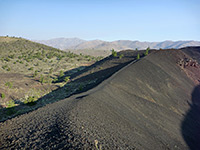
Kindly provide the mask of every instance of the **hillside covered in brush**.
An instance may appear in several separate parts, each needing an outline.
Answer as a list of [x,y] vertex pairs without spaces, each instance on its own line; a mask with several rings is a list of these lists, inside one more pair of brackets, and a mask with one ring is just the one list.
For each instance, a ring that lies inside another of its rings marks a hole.
[[[12,106],[16,106],[20,105],[23,106],[19,110],[19,114],[27,109],[33,109],[26,106],[28,105],[21,105],[22,104],[35,104],[37,100],[46,94],[63,86],[67,83],[70,79],[71,74],[78,72],[82,70],[87,66],[92,64],[103,58],[100,57],[94,57],[86,55],[78,55],[71,52],[64,52],[58,49],[54,48],[41,44],[30,41],[22,38],[10,37],[0,37],[0,96],[0,120],[17,113],[11,112],[7,115],[4,111],[4,109]],[[50,101],[46,101],[39,105],[43,105],[46,103],[50,103]]]

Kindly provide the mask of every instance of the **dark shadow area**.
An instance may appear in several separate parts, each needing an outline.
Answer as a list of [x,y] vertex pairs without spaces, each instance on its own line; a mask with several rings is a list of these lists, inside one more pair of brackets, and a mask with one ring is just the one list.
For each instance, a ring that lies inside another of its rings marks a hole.
[[[122,59],[117,58],[119,57],[114,57],[111,55],[97,62],[90,66],[86,67],[83,69],[79,71],[75,71],[77,68],[65,72],[63,77],[58,79],[58,81],[63,81],[66,76],[70,76],[70,82],[68,83],[63,87],[59,87],[58,89],[54,90],[40,98],[35,102],[34,101],[34,105],[28,105],[23,103],[17,102],[19,105],[14,107],[11,109],[5,109],[7,108],[0,109],[0,113],[3,114],[10,114],[9,118],[11,118],[25,113],[27,112],[21,112],[20,110],[24,108],[25,106],[30,108],[28,112],[35,110],[46,105],[47,104],[62,100],[71,96],[75,94],[79,94],[87,91],[95,87],[121,69],[133,61],[137,62],[139,60],[136,60],[138,52],[140,55],[140,59],[145,56],[143,55],[145,51],[134,51],[136,52],[130,51],[127,51],[123,52],[124,56]],[[66,89],[67,89],[72,87],[69,87],[68,88],[69,84],[76,85],[78,85],[78,88],[70,94],[66,94]],[[107,68],[101,68],[100,70],[96,69],[102,66],[101,65],[105,62],[106,62]],[[94,68],[96,68],[95,72],[86,73],[89,71]],[[0,115],[0,122],[2,122],[6,120],[2,119]],[[80,96],[76,98],[79,99],[84,98]]]
[[95,63],[89,66],[81,66],[77,68],[72,69],[68,71],[64,72],[64,76],[60,77],[58,75],[58,80],[55,82],[53,83],[58,83],[63,81],[66,76],[70,76],[70,79],[74,79],[75,78],[81,74],[82,74],[93,68],[102,64],[103,62],[113,59],[113,56],[111,55],[107,57],[99,61],[98,61]]
[[74,74],[78,74],[79,75],[83,69],[84,71],[86,67],[85,66],[82,66],[69,70],[63,73],[65,74],[61,77],[60,78],[58,74],[57,77],[57,81],[53,81],[52,83],[59,83],[64,81],[65,77],[69,76],[71,80],[73,78]]
[[[102,66],[100,65],[107,61],[114,61],[118,59],[121,54],[123,54],[123,57],[121,62],[112,62],[113,64],[120,65],[125,64],[119,68],[121,68],[137,58],[137,54],[140,54],[140,58],[143,58],[145,55],[144,54],[146,50],[140,50],[136,51],[132,50],[123,50],[125,51],[121,51],[117,53],[117,57],[115,57],[111,55],[110,55],[107,57],[89,66],[81,66],[77,68],[73,69],[69,71],[64,72],[64,76],[62,77],[58,77],[58,81],[54,82],[57,83],[62,82],[66,76],[70,76],[71,81],[72,80],[79,76],[81,74],[83,74],[88,71],[92,69],[93,68],[100,66]],[[127,63],[127,61],[123,61],[123,59],[123,58],[128,59],[130,59],[132,60]],[[150,49],[149,54],[155,51],[157,50],[151,50]]]
[[81,99],[89,95],[87,94],[82,96],[76,97],[76,99]]
[[189,104],[191,108],[190,109],[185,116],[185,117],[182,123],[182,135],[185,141],[190,149],[191,150],[200,150],[200,85],[199,85],[195,87],[192,93],[192,104]]
[[[58,101],[71,96],[75,94],[79,94],[87,91],[95,87],[105,80],[106,79],[113,75],[116,72],[130,63],[136,59],[134,57],[133,60],[122,63],[119,63],[119,64],[109,68],[100,70],[93,73],[92,73],[85,75],[81,76],[81,77],[71,81],[70,83],[73,84],[81,84],[79,85],[82,86],[82,87],[78,89],[70,95],[66,97],[61,97],[56,101]],[[64,88],[67,87],[67,83],[64,87],[60,88],[57,89],[48,94],[41,98],[41,99],[44,98],[48,99],[49,98],[53,95],[55,95],[59,94],[59,91]],[[79,72],[79,75],[81,74],[82,74],[87,71],[88,68],[87,68],[84,70]],[[87,82],[89,81],[93,81],[95,82],[91,82],[85,85],[82,85],[81,83]],[[72,79],[76,77],[78,75],[74,74],[76,75],[72,77]]]
[[[65,93],[66,92],[65,87],[66,89],[68,85],[67,83],[64,87],[60,87],[55,90],[50,92],[50,93],[45,95],[32,104],[33,103],[28,104],[28,105],[23,103],[19,101],[14,100],[16,104],[20,104],[19,105],[11,108],[4,108],[0,109],[0,113],[2,114],[6,114],[10,116],[9,118],[10,118],[14,117],[12,115],[16,116],[22,114],[18,112],[21,108],[21,106],[23,106],[27,105],[27,107],[31,107],[31,111],[38,109],[38,108],[43,106],[43,104],[41,104],[43,99],[52,99],[53,96],[54,98],[54,100],[47,103],[46,104],[55,102],[69,97],[75,94],[79,94],[87,91],[95,87],[101,83],[103,81],[111,76],[116,72],[134,60],[133,58],[133,60],[123,63],[119,63],[119,64],[114,66],[114,67],[109,68],[100,70],[93,73],[88,74],[76,79],[71,81],[70,84],[78,84],[79,86],[76,91],[75,91],[69,95],[63,93]],[[80,99],[84,97],[85,96],[80,96],[75,99]],[[79,75],[83,73],[85,71],[84,69],[82,73],[80,70]],[[89,82],[90,83],[85,84],[81,84],[85,82]],[[2,117],[0,115],[0,123],[1,121]],[[35,105],[37,105],[36,107],[32,107]],[[95,82],[90,82],[92,81],[94,81]]]

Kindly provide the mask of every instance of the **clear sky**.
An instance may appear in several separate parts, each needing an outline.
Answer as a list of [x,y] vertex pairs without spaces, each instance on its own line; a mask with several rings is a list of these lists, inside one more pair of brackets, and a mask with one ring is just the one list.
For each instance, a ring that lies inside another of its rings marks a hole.
[[14,36],[37,40],[64,37],[69,38],[76,37],[88,40],[92,40],[97,39],[110,41],[115,40],[129,40],[152,41],[175,40],[200,40],[200,0],[0,0],[0,36],[6,36],[4,35]]

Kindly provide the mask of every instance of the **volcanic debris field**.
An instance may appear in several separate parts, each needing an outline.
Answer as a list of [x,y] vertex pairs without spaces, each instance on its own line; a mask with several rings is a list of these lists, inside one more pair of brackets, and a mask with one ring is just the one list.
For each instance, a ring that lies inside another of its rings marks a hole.
[[[28,103],[23,103],[23,101],[17,105],[13,97],[14,107],[11,107],[11,103],[7,106],[2,105],[1,112],[0,135],[0,149],[103,149],[159,149],[178,149],[183,150],[187,149],[196,150],[200,149],[200,117],[200,65],[200,47],[188,47],[180,49],[156,50],[150,50],[148,56],[145,50],[138,51],[128,50],[117,53],[113,52],[113,54],[97,62],[93,56],[93,62],[88,61],[89,55],[85,60],[85,56],[76,55],[89,63],[82,68],[80,64],[77,71],[76,68],[65,70],[63,76],[56,75],[60,70],[50,77],[53,79],[57,77],[52,83],[40,83],[37,79],[32,79],[30,72],[25,73],[1,72],[0,76],[4,79],[16,79],[11,88],[9,83],[5,85],[11,90],[0,89],[2,91],[8,95],[7,90],[11,93],[14,87],[17,89],[16,83],[23,84],[18,81],[20,80],[30,85],[37,84],[44,88],[43,86],[52,87],[51,91],[41,96],[35,101]],[[1,103],[7,101],[1,96]],[[21,109],[25,109],[26,111],[18,113]],[[2,86],[6,83],[1,82]],[[61,62],[59,66],[64,64]]]

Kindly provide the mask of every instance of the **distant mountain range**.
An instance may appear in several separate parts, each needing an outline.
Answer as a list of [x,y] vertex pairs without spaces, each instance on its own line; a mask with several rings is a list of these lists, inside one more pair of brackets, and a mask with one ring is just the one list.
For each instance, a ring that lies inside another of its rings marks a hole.
[[99,40],[95,40],[87,41],[82,39],[76,38],[54,38],[56,39],[44,40],[36,40],[36,42],[37,42],[63,50],[81,50],[85,49],[94,50],[109,50],[113,48],[116,50],[133,49],[137,49],[135,48],[141,49],[145,49],[148,47],[152,48],[153,49],[158,49],[163,48],[161,49],[174,48],[179,48],[189,46],[200,46],[200,41],[169,41],[169,40],[161,42],[145,42],[126,40],[119,40],[110,42]]

